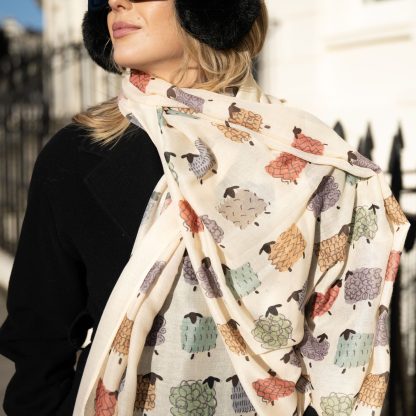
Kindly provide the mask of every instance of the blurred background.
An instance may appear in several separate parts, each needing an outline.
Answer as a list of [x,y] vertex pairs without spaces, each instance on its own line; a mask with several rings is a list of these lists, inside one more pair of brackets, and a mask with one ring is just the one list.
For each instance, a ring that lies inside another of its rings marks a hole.
[[[384,172],[411,225],[402,258],[391,305],[391,374],[383,415],[416,415],[416,249],[415,245],[416,219],[416,0],[266,0],[270,16],[270,26],[267,41],[262,53],[254,63],[256,79],[266,92],[286,100],[289,105],[305,109],[331,126],[360,152],[377,163]],[[0,326],[5,319],[7,286],[26,205],[27,191],[35,159],[40,150],[56,131],[71,121],[71,116],[82,109],[117,95],[120,84],[119,77],[102,70],[90,60],[82,44],[81,23],[88,0],[20,0],[0,3]],[[0,404],[14,368],[12,363],[0,355]]]

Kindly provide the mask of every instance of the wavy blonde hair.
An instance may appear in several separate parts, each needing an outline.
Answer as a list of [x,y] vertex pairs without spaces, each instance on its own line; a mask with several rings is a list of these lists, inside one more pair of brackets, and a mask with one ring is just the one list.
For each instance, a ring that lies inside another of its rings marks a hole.
[[[191,36],[180,25],[178,16],[176,16],[176,24],[179,35],[182,39],[184,51],[183,65],[175,72],[179,79],[175,84],[179,87],[186,74],[191,60],[199,63],[197,81],[189,88],[200,88],[214,92],[223,93],[226,87],[239,87],[252,72],[253,60],[256,59],[263,47],[268,29],[268,12],[264,0],[261,0],[261,11],[250,31],[242,40],[237,47],[225,50],[217,50]],[[131,123],[119,110],[116,96],[97,105],[92,106],[72,117],[72,122],[86,129],[93,141],[105,145],[115,141],[123,135]],[[126,69],[118,65],[112,57],[115,66],[122,72]],[[112,50],[111,57],[114,55]]]

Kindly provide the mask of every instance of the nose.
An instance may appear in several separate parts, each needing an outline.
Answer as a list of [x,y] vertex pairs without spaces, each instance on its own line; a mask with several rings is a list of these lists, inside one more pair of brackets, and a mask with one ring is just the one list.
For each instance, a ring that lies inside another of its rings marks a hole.
[[109,0],[108,3],[109,6],[113,11],[121,9],[129,9],[133,6],[132,5],[130,0]]

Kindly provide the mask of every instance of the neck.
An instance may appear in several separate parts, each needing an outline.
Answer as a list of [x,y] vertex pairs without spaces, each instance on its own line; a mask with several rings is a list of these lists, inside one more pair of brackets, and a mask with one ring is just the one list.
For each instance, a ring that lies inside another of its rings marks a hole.
[[161,69],[138,69],[132,68],[131,71],[132,73],[143,74],[147,74],[153,77],[162,79],[178,87],[188,88],[192,88],[196,82],[200,80],[198,78],[199,74],[198,67],[194,66],[188,69],[185,73],[182,79],[179,79],[179,75],[176,71]]

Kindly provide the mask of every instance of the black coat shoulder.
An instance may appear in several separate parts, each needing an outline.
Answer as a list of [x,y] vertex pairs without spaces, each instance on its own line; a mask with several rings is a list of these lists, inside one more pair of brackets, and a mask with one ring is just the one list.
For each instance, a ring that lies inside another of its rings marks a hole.
[[[8,416],[25,416],[31,414],[42,416],[71,416],[83,369],[88,355],[88,348],[81,348],[89,328],[95,330],[109,296],[129,257],[140,222],[148,200],[157,182],[163,174],[163,168],[156,148],[145,131],[133,126],[113,144],[104,146],[92,141],[86,130],[70,123],[58,131],[46,142],[36,158],[27,195],[27,204],[11,273],[7,298],[7,317],[0,329],[0,353],[14,362],[16,370],[7,387],[3,406]],[[81,353],[77,362],[77,352]]]
[[[114,150],[122,146],[137,147],[138,141],[138,137],[144,136],[148,138],[147,133],[131,124],[125,133],[113,143],[104,145],[92,140],[87,129],[72,122],[61,128],[46,141],[39,153],[35,161],[33,173],[35,180],[52,180],[66,175],[72,172],[78,168],[82,170],[80,149],[89,154],[99,157],[109,157]],[[90,169],[93,165],[86,165],[84,169]],[[150,137],[146,140],[150,143]]]

